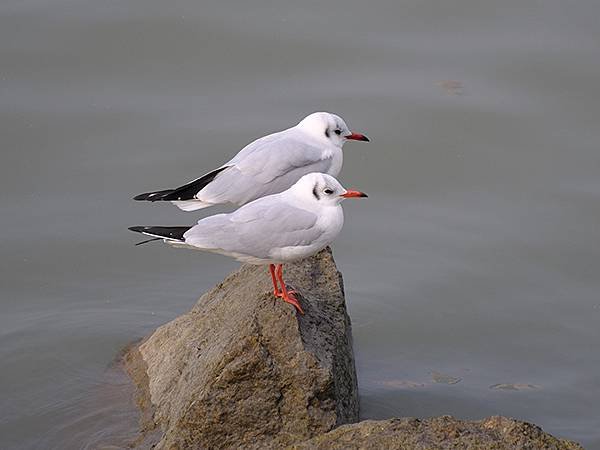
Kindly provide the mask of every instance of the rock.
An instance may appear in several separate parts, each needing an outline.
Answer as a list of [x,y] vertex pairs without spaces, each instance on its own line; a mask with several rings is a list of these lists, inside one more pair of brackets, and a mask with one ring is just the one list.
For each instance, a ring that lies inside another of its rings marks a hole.
[[[285,267],[285,279],[297,290],[306,315],[298,316],[293,306],[274,299],[269,273],[265,267],[244,266],[202,297],[190,312],[157,329],[151,336],[126,351],[124,359],[127,370],[138,387],[138,405],[142,411],[139,438],[128,446],[137,448],[175,449],[219,449],[223,448],[266,449],[463,449],[582,449],[578,444],[554,438],[534,425],[502,417],[493,417],[479,421],[465,421],[446,416],[421,420],[410,418],[358,422],[358,391],[353,357],[350,321],[346,312],[342,278],[336,268],[330,249],[325,250],[311,258]],[[453,384],[461,380],[434,372],[434,381]],[[425,387],[413,382],[409,387]]]
[[438,449],[476,449],[480,450],[523,449],[583,450],[580,445],[570,441],[554,438],[535,425],[503,417],[492,417],[478,421],[465,421],[446,416],[427,419],[402,418],[378,421],[368,420],[359,423],[342,426],[334,430],[301,443],[288,447],[289,450],[318,449],[328,450],[345,449],[427,450]]
[[335,265],[330,249],[325,249],[316,256],[284,267],[285,280],[298,291],[305,315],[297,315],[293,306],[274,299],[268,268],[245,265],[201,298],[191,311],[159,328],[141,344],[130,349],[126,357],[126,365],[140,392],[138,404],[143,409],[141,438],[131,445],[145,448],[155,444],[157,449],[218,448],[242,447],[247,448],[279,447],[308,439],[331,430],[338,425],[358,421],[358,395],[349,317],[346,312],[342,278]]

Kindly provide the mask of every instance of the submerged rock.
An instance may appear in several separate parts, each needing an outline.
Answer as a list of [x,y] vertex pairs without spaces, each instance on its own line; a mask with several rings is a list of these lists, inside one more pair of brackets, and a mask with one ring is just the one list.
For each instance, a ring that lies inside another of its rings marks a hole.
[[301,441],[330,430],[339,425],[358,420],[358,397],[349,318],[346,312],[341,274],[337,270],[330,250],[326,249],[314,257],[285,266],[285,278],[298,293],[306,315],[299,317],[292,306],[274,298],[268,270],[264,267],[245,265],[201,298],[191,311],[163,326],[128,354],[129,370],[141,389],[139,404],[146,412],[142,425],[144,433],[137,444],[145,447],[154,439],[159,449],[211,448],[279,446]]
[[455,377],[435,371],[431,371],[431,375],[433,382],[441,384],[447,384],[451,385],[459,383],[463,379],[456,377]]

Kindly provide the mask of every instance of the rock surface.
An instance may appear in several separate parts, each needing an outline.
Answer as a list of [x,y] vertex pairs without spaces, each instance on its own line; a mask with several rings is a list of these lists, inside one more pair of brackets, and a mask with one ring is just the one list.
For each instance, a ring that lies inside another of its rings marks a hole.
[[326,432],[339,425],[358,421],[358,398],[349,319],[346,312],[341,274],[337,270],[330,250],[326,249],[314,257],[284,267],[285,279],[298,293],[306,315],[299,317],[292,306],[274,298],[268,268],[245,265],[201,298],[190,312],[161,327],[143,342],[129,351],[126,358],[129,372],[140,388],[138,403],[144,412],[142,419],[142,436],[136,444],[143,448],[156,443],[156,449],[221,448],[235,447],[259,448],[292,444]]
[[427,419],[402,418],[377,421],[368,420],[359,423],[341,426],[329,432],[299,444],[288,447],[289,450],[320,449],[363,449],[367,450],[384,449],[391,450],[478,449],[525,449],[582,450],[581,446],[570,441],[558,439],[544,432],[537,426],[512,419],[497,416],[478,421],[465,421],[446,416]]
[[298,316],[293,306],[274,299],[270,277],[265,267],[244,266],[202,297],[190,312],[157,329],[152,335],[126,352],[125,366],[138,388],[138,405],[142,411],[140,437],[129,447],[165,449],[218,449],[222,448],[267,449],[531,449],[582,449],[578,444],[554,438],[534,425],[502,417],[493,417],[479,421],[465,421],[446,416],[422,420],[410,418],[358,422],[358,392],[353,356],[350,323],[345,306],[342,278],[336,267],[330,250],[326,249],[316,256],[285,267],[285,278],[298,292],[306,316]]

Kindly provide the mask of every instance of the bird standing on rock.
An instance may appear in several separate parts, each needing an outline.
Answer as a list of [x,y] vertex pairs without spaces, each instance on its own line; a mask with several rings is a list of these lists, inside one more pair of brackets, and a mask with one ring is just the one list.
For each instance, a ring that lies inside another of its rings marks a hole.
[[306,117],[294,127],[257,139],[246,146],[229,162],[197,179],[177,188],[145,193],[135,196],[134,200],[157,201],[169,201],[181,209],[187,211],[192,211],[220,204],[228,203],[242,205],[264,196],[281,192],[290,187],[304,175],[313,172],[319,172],[337,176],[341,170],[343,159],[342,147],[347,140],[370,141],[365,135],[351,132],[342,118],[334,114],[323,112],[316,112]]
[[175,246],[185,246],[230,256],[240,261],[256,265],[269,265],[275,296],[292,305],[303,315],[303,310],[292,290],[288,290],[283,279],[283,264],[305,258],[315,254],[332,242],[342,229],[344,218],[341,203],[345,198],[368,197],[360,191],[344,189],[334,177],[321,173],[306,174],[290,188],[282,192],[257,199],[228,214],[218,214],[201,219],[194,227],[135,226],[129,229],[164,241]]

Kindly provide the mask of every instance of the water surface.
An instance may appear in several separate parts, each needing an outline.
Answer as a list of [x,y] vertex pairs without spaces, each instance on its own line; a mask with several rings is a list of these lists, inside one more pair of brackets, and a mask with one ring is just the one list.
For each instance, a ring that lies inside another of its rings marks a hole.
[[[353,321],[363,417],[453,415],[470,419],[499,413],[538,423],[550,432],[600,449],[600,276],[600,150],[600,27],[600,3],[592,0],[418,1],[244,2],[40,0],[4,0],[0,6],[0,129],[2,135],[0,273],[0,447],[13,449],[90,448],[126,440],[136,419],[125,401],[126,380],[112,365],[121,347],[190,308],[199,296],[239,265],[223,257],[150,245],[137,248],[127,226],[139,224],[190,224],[203,214],[186,214],[168,206],[131,202],[131,195],[193,178],[222,163],[253,138],[287,127],[316,109],[340,113],[352,128],[373,138],[370,144],[348,143],[342,182],[371,194],[367,201],[345,203],[347,223],[333,250],[346,282],[349,311]],[[497,384],[514,384],[518,389],[490,389]]]

